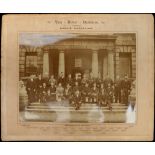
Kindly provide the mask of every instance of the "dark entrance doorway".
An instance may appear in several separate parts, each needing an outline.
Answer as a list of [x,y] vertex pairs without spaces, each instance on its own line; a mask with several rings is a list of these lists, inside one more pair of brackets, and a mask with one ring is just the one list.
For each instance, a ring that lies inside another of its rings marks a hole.
[[58,70],[59,56],[59,51],[57,50],[53,50],[49,51],[49,75],[54,75],[57,79],[58,75]]
[[92,57],[92,52],[89,50],[80,50],[82,49],[78,50],[78,49],[76,50],[72,50],[65,52],[65,69],[66,75],[70,74],[74,77],[76,73],[81,73],[81,74],[85,73],[89,73],[91,71]]

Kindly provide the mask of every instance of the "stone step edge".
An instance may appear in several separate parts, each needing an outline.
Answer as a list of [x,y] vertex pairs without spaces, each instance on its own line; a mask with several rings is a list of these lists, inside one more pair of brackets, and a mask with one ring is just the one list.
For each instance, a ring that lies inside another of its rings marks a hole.
[[[74,109],[74,107],[66,108],[32,108],[28,107],[25,109],[30,109],[30,110],[34,109],[43,110],[51,110],[49,109],[56,110],[70,110]],[[80,110],[95,110],[98,109],[96,110],[100,109],[105,110],[103,109],[108,109],[108,107],[97,107],[95,108],[80,108]],[[117,110],[121,109],[123,110],[126,109],[124,110],[128,109],[124,107],[119,107],[115,108],[117,107],[111,107],[114,109],[119,109]]]
[[[26,111],[34,111],[47,112],[55,112],[53,111],[58,112],[82,112],[86,111],[87,112],[92,112],[93,111],[98,112],[96,110],[98,109],[88,110],[83,110],[85,109],[80,110],[82,109],[76,110],[73,108],[73,109],[66,111],[67,110],[62,110],[58,109],[60,110],[46,109],[26,109]],[[126,112],[126,109],[112,109],[112,111],[119,112]],[[102,110],[105,112],[108,111],[111,111],[108,109],[99,109]]]
[[[38,105],[43,106],[48,106],[48,104],[44,103],[46,104],[40,103],[31,103],[30,106],[40,106]],[[96,106],[98,104],[94,103],[82,103],[82,105],[88,106],[92,105],[90,106]],[[121,106],[127,106],[127,105],[119,103],[113,103],[110,105]],[[60,103],[56,103],[60,105],[62,104]],[[62,105],[64,104],[63,102]],[[54,103],[53,102],[53,104],[54,104]]]

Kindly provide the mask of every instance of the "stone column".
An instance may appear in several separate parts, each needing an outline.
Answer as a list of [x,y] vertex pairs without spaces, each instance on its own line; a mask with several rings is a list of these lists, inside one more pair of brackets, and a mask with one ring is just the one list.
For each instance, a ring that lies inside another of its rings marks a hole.
[[108,59],[107,55],[104,55],[103,60],[103,79],[107,77],[108,73]]
[[59,76],[62,71],[65,76],[65,62],[64,51],[60,51],[59,54],[59,63],[58,74]]
[[111,79],[114,80],[114,55],[113,51],[109,51],[108,54],[108,74]]
[[43,77],[45,77],[49,76],[49,55],[48,51],[44,51],[43,58]]
[[96,78],[98,77],[98,55],[97,51],[93,51],[92,56],[92,76]]
[[119,60],[120,62],[119,57],[119,52],[116,52],[116,58],[115,56],[116,66],[116,75],[120,75],[119,70],[120,70],[119,65]]

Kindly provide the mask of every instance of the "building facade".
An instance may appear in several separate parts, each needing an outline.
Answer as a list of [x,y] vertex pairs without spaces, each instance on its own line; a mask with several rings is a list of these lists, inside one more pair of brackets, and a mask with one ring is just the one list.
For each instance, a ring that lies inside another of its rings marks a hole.
[[26,77],[32,74],[36,74],[40,73],[44,76],[49,76],[53,74],[57,78],[62,71],[66,75],[71,74],[73,75],[78,72],[88,74],[91,72],[94,78],[100,77],[104,78],[107,76],[112,77],[110,78],[115,79],[116,75],[120,75],[122,77],[127,74],[129,78],[135,79],[136,75],[136,34],[132,33],[126,34],[128,33],[120,34],[115,33],[110,35],[79,35],[75,37],[60,40],[54,43],[49,44],[42,46],[37,47],[25,45],[19,45],[19,69],[20,77]]

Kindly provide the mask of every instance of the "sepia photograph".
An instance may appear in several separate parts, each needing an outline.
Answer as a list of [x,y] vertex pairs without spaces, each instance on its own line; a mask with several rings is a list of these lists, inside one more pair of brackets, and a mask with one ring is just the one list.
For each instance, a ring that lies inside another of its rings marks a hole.
[[68,34],[56,35],[36,33],[19,33],[19,105],[20,121],[33,121],[66,122],[94,123],[98,122],[103,123],[136,123],[136,43],[136,33],[119,33],[87,34]]
[[7,15],[3,16],[2,25],[2,107],[1,105],[2,139],[5,141],[13,140],[18,141],[25,140],[31,141],[35,140],[52,141],[135,141],[152,140],[154,127],[154,29],[154,20],[151,15],[143,14],[64,14],[21,14],[17,15]]

